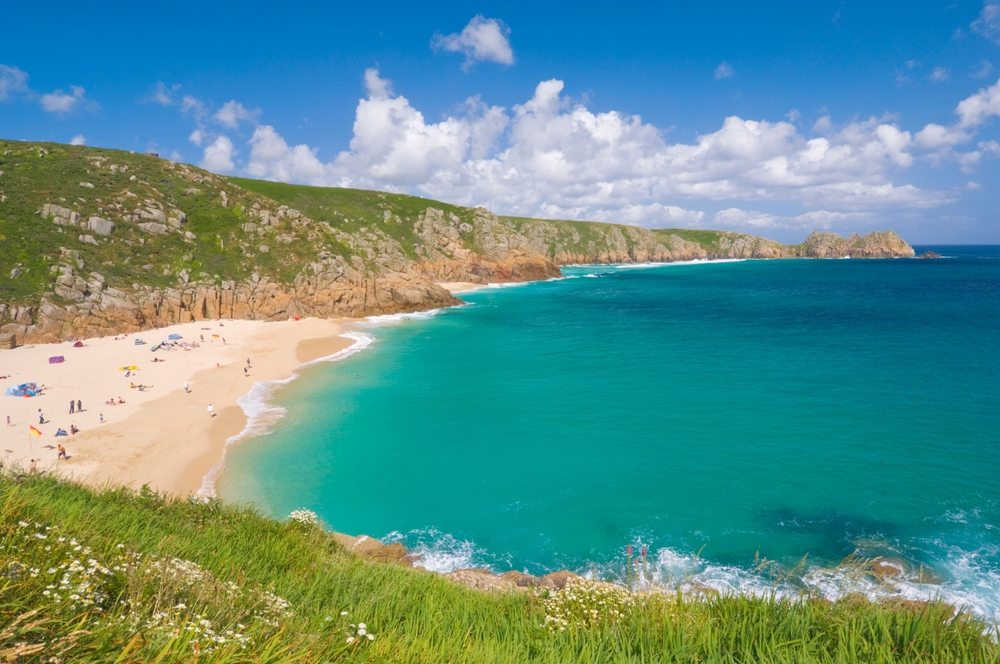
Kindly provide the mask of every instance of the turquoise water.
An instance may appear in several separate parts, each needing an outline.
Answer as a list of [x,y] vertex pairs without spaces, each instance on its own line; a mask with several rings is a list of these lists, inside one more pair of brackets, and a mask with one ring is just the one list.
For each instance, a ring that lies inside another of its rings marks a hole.
[[[355,328],[368,347],[342,361],[316,364],[270,397],[270,433],[232,446],[218,490],[225,499],[251,501],[281,517],[300,507],[316,511],[333,529],[397,540],[424,553],[426,566],[440,570],[473,565],[541,573],[562,568],[622,577],[626,545],[647,546],[656,581],[752,592],[806,585],[830,597],[852,590],[920,597],[937,594],[994,617],[1000,609],[1000,247],[939,247],[945,260],[752,261],[647,267],[576,267],[563,270],[568,279],[464,293],[469,305],[425,315],[391,317]],[[830,568],[851,554],[897,557],[940,574],[943,585],[907,581],[881,589]],[[753,567],[756,554],[791,568],[808,554],[804,574],[779,583]],[[265,385],[247,409],[258,412]]]

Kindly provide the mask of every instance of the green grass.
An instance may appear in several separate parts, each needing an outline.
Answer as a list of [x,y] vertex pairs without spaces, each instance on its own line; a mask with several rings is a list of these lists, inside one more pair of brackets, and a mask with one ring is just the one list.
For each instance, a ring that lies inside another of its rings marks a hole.
[[[0,304],[36,306],[44,295],[59,305],[69,304],[53,294],[58,265],[70,262],[78,275],[101,274],[109,287],[129,291],[136,285],[162,289],[183,283],[182,275],[206,285],[229,281],[244,283],[255,273],[281,283],[290,284],[309,265],[325,257],[342,257],[342,262],[379,275],[385,264],[400,266],[399,257],[416,261],[437,260],[443,248],[434,240],[422,239],[415,224],[430,206],[442,210],[447,218],[458,217],[462,247],[489,258],[482,226],[474,210],[414,196],[344,188],[316,187],[219,176],[190,166],[142,154],[82,146],[0,140]],[[532,246],[551,259],[557,254],[591,258],[610,250],[650,250],[658,240],[667,245],[672,234],[697,243],[714,255],[721,237],[739,234],[716,231],[671,229],[648,230],[606,223],[501,217],[493,238],[516,232],[529,239]],[[177,209],[188,215],[184,231],[195,234],[192,238],[175,231],[162,236],[147,233],[125,217],[147,201],[154,201],[166,210]],[[37,214],[47,202],[66,207],[86,218],[96,215],[116,223],[117,231],[93,244],[80,239],[90,232],[78,227],[61,226]],[[250,214],[255,205],[274,214],[282,204],[300,211],[316,224],[297,224],[286,218],[264,228]],[[71,262],[62,250],[77,252]]]
[[[636,595],[615,605],[621,617],[602,612],[586,626],[552,631],[541,626],[558,603],[570,617],[588,601],[585,585],[568,594],[482,594],[459,587],[436,575],[385,564],[366,563],[343,550],[329,534],[316,527],[267,519],[248,508],[213,502],[201,504],[121,489],[96,491],[50,478],[14,478],[5,474],[0,485],[0,661],[132,662],[136,661],[305,662],[344,661],[437,662],[997,662],[1000,654],[995,641],[983,634],[985,625],[940,605],[871,604],[860,597],[834,604],[805,598],[800,601],[725,596],[696,601],[665,593]],[[375,638],[346,643],[361,621]],[[210,632],[185,629],[209,620]],[[58,589],[65,573],[70,590]],[[78,560],[83,571],[71,571],[72,560]]]

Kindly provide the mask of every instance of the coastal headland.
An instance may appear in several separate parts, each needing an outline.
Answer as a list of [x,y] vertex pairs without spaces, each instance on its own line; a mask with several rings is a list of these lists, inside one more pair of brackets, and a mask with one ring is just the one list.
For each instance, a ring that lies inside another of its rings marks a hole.
[[877,258],[914,256],[913,249],[893,231],[874,231],[864,236],[814,232],[801,244],[785,245],[760,237],[728,231],[644,228],[608,223],[504,217],[483,208],[466,208],[412,196],[349,189],[312,187],[224,177],[188,165],[130,152],[58,144],[0,141],[0,347],[117,335],[196,321],[227,319],[270,321],[309,317],[327,318],[358,317],[431,309],[458,303],[440,283],[518,282],[556,277],[561,265],[663,262],[736,258]]

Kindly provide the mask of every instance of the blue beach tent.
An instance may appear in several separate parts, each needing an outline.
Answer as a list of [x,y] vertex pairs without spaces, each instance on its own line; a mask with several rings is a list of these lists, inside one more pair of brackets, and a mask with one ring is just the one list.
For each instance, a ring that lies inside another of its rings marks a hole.
[[181,335],[175,333],[173,334],[168,335],[168,340],[179,340],[181,339]]

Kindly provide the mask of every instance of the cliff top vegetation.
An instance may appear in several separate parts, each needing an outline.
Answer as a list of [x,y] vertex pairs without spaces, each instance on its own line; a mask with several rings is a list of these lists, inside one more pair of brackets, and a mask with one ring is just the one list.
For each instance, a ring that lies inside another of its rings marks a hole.
[[804,595],[797,600],[707,595],[688,597],[663,592],[629,593],[619,587],[593,582],[572,582],[563,589],[485,593],[459,586],[436,574],[391,564],[366,562],[342,548],[335,537],[306,518],[272,520],[245,506],[171,498],[150,492],[113,488],[97,491],[51,478],[27,477],[8,472],[0,478],[0,662],[192,662],[386,661],[395,662],[864,662],[869,663],[947,661],[994,662],[1000,651],[983,623],[943,605],[908,602],[871,603],[859,596],[832,603]]

